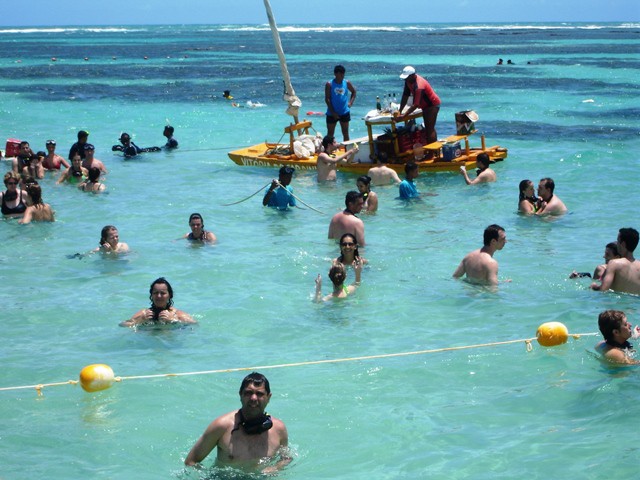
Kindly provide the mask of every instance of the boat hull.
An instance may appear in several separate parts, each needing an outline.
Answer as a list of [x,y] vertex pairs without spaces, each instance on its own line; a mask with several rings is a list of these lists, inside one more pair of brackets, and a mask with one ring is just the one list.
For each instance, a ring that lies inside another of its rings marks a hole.
[[[239,166],[278,168],[285,166],[289,166],[299,170],[316,170],[317,154],[307,158],[298,158],[294,155],[287,155],[269,154],[274,148],[273,144],[264,143],[236,150],[228,153],[231,160]],[[484,151],[494,162],[501,161],[507,157],[507,149],[497,146],[481,149],[470,149],[468,156],[463,150],[462,155],[451,161],[445,161],[441,158],[438,159],[415,161],[421,172],[458,172],[462,165],[468,170],[475,168],[476,156]],[[376,164],[361,155],[356,155],[357,163],[340,163],[338,170],[346,173],[365,174]],[[409,157],[385,164],[400,174],[404,172],[404,167]]]

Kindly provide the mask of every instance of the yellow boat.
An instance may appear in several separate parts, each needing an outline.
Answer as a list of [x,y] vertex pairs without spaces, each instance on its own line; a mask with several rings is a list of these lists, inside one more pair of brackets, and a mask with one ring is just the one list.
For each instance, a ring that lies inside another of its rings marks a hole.
[[[403,122],[397,122],[392,113],[374,110],[365,117],[367,136],[343,142],[342,153],[347,149],[359,148],[350,163],[340,163],[339,168],[341,172],[364,174],[379,160],[398,172],[404,172],[404,165],[410,161],[416,162],[422,172],[458,172],[463,165],[466,169],[474,169],[477,155],[483,152],[487,153],[492,161],[501,161],[507,157],[507,149],[499,146],[486,147],[484,135],[481,135],[481,146],[472,148],[468,137],[475,133],[475,122],[478,118],[475,112],[461,112],[456,115],[456,132],[464,134],[451,136],[427,145],[424,130],[416,129],[412,122],[423,115],[418,108]],[[229,157],[237,164],[242,166],[275,167],[290,166],[300,170],[316,170],[319,147],[319,134],[311,135],[312,122],[307,120],[298,121],[299,109],[302,103],[293,89],[276,24],[268,0],[264,0],[266,10],[275,46],[279,59],[285,87],[284,99],[288,104],[287,113],[295,120],[285,128],[281,139],[288,135],[288,143],[264,143],[228,152]],[[373,133],[373,126],[387,126],[385,134]],[[459,124],[459,114],[472,113],[463,123]]]

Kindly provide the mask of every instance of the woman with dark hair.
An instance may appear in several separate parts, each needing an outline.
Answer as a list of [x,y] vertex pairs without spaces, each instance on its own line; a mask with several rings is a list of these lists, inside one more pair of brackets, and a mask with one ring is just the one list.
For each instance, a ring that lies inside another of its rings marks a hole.
[[364,175],[357,178],[357,187],[360,193],[362,193],[364,200],[363,211],[367,213],[375,213],[378,208],[378,197],[376,193],[371,191],[370,186],[371,181],[371,177]]
[[173,305],[173,290],[170,284],[164,277],[160,277],[153,282],[149,288],[151,304],[150,308],[143,309],[139,311],[128,320],[120,323],[120,326],[124,326],[128,327],[143,324],[172,324],[177,323],[192,324],[197,323],[189,314],[177,309]]
[[87,192],[92,192],[97,193],[105,190],[106,186],[98,180],[100,180],[101,170],[96,167],[90,167],[88,171],[88,179],[79,184],[78,187],[81,190]]
[[112,225],[105,225],[101,231],[100,246],[94,250],[94,252],[113,253],[125,253],[129,251],[129,248],[127,244],[123,242],[119,242],[119,233],[117,228]]
[[205,243],[215,243],[217,239],[214,233],[209,231],[204,230],[204,222],[202,216],[198,213],[192,213],[189,218],[188,223],[191,229],[191,232],[184,235],[184,239],[185,238],[191,241],[197,241]]
[[20,180],[20,175],[12,171],[8,171],[4,176],[4,183],[7,190],[0,193],[1,214],[5,217],[18,217],[23,215],[27,208],[27,196],[25,191],[18,188]]
[[51,222],[55,221],[54,212],[49,204],[43,202],[42,199],[41,187],[37,184],[29,184],[26,189],[30,199],[30,204],[26,209],[22,219],[18,222],[22,224],[27,224],[33,221],[46,221]]
[[56,183],[60,184],[66,181],[73,184],[76,183],[83,182],[88,175],[87,169],[82,166],[82,159],[79,153],[75,153],[71,160],[72,164],[71,167],[66,169],[60,176]]
[[333,285],[333,289],[332,293],[326,296],[322,297],[322,278],[319,273],[316,279],[316,290],[314,300],[315,302],[328,301],[338,298],[345,298],[351,294],[353,294],[360,285],[361,281],[362,261],[356,260],[353,265],[355,272],[355,281],[352,285],[345,286],[344,283],[346,279],[346,267],[341,263],[334,263],[330,269],[328,275]]
[[334,265],[339,263],[345,266],[345,268],[349,266],[353,266],[356,260],[364,265],[368,262],[365,258],[359,256],[358,245],[353,234],[349,233],[344,233],[341,237],[339,242],[341,255],[333,260],[332,263]]
[[518,212],[528,215],[534,215],[538,208],[538,199],[535,194],[535,188],[533,183],[531,180],[525,179],[520,182],[519,187],[519,197]]

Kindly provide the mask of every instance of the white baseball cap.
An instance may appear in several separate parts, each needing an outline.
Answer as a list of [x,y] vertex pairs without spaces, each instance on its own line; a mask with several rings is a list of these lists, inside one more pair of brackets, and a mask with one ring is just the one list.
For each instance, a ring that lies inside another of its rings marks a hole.
[[406,79],[407,77],[416,73],[415,68],[411,66],[405,66],[400,76],[401,79]]

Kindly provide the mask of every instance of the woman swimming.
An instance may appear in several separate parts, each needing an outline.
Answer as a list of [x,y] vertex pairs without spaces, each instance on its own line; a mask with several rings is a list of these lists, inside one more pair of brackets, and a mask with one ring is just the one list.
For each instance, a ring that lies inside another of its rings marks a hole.
[[333,289],[332,293],[326,296],[322,297],[322,278],[319,273],[316,279],[316,290],[314,300],[315,302],[328,301],[338,298],[345,298],[349,295],[354,293],[361,283],[362,262],[358,260],[355,260],[353,265],[355,273],[355,281],[352,285],[345,286],[344,283],[346,279],[346,267],[341,263],[336,263],[331,266],[328,275],[333,285]]
[[142,309],[135,314],[128,320],[120,323],[120,326],[126,326],[126,327],[144,324],[170,324],[177,323],[192,324],[197,323],[190,315],[173,307],[173,290],[170,284],[164,277],[160,277],[153,282],[150,287],[150,296],[151,304],[150,308]]
[[370,186],[371,181],[371,177],[364,175],[357,178],[357,187],[360,193],[362,193],[364,199],[363,210],[367,213],[375,213],[378,208],[378,197],[376,193],[371,191]]
[[539,201],[535,194],[535,188],[533,182],[527,179],[520,181],[519,188],[519,197],[518,212],[528,215],[534,215],[538,209]]
[[26,189],[29,196],[29,201],[30,205],[26,208],[22,219],[18,222],[22,224],[27,224],[33,221],[44,221],[51,222],[55,221],[54,212],[49,204],[43,202],[41,195],[41,187],[37,184],[29,184]]
[[87,192],[92,192],[97,193],[105,190],[106,186],[98,180],[100,180],[101,170],[96,167],[91,167],[88,171],[88,179],[79,184],[78,187],[81,190]]
[[100,246],[94,250],[94,252],[113,253],[125,253],[129,251],[129,248],[127,244],[123,242],[119,242],[119,233],[116,227],[112,225],[105,225],[101,231]]
[[358,245],[353,234],[349,233],[344,233],[341,237],[339,242],[341,255],[332,260],[332,264],[340,263],[346,267],[351,266],[357,261],[361,262],[363,265],[369,262],[364,258],[359,256]]

